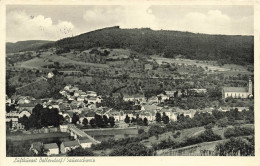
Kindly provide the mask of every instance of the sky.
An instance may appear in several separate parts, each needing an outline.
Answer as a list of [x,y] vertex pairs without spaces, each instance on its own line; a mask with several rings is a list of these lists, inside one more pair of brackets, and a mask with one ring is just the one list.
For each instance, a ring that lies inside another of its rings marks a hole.
[[254,30],[253,25],[254,14],[252,6],[214,6],[200,6],[188,5],[154,6],[102,6],[90,6],[54,5],[50,6],[28,5],[8,5],[6,11],[6,42],[14,42],[28,40],[51,40],[55,41],[67,37],[75,36],[84,33],[105,27],[118,26],[121,28],[150,28],[154,30],[168,30],[187,31],[197,33],[215,34],[236,35],[253,35]]

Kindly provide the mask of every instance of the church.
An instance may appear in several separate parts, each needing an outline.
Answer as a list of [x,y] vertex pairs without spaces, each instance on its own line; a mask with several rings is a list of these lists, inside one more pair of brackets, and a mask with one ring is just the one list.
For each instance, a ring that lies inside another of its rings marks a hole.
[[253,81],[249,80],[248,87],[224,87],[222,91],[222,98],[228,98],[226,97],[237,98],[247,98],[252,96],[252,82]]

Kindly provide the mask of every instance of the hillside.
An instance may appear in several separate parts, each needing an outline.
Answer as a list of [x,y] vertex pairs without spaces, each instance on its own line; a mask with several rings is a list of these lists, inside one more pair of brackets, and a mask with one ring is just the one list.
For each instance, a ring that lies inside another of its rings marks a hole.
[[254,61],[253,53],[254,43],[253,36],[224,35],[214,35],[200,34],[185,32],[161,30],[156,31],[148,28],[136,29],[122,29],[118,27],[111,27],[90,32],[73,37],[63,39],[56,42],[55,45],[61,48],[79,49],[84,50],[95,47],[117,48],[130,49],[146,55],[158,54],[162,54],[164,57],[171,58],[181,55],[188,59],[209,60],[217,60],[220,64],[229,63],[242,64],[240,65],[252,64]]
[[20,41],[15,43],[7,42],[6,45],[6,53],[16,53],[20,51],[26,51],[31,50],[29,51],[36,50],[40,47],[44,45],[53,43],[53,41],[41,40],[29,40],[27,41]]

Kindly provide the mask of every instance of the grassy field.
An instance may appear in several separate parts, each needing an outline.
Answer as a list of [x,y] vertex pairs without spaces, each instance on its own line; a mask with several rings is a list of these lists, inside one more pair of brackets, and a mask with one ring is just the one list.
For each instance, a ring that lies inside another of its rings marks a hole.
[[216,65],[216,62],[212,61],[207,62],[207,63],[204,61],[195,60],[185,59],[173,59],[160,57],[156,56],[152,56],[152,60],[153,58],[158,64],[162,64],[162,62],[175,63],[179,64],[194,65],[203,67],[205,69],[207,68],[209,70],[216,70],[220,72],[236,72],[251,73],[249,72],[248,72],[246,67],[244,66],[233,64],[226,64],[222,66],[220,66]]
[[77,65],[84,65],[93,67],[104,68],[108,68],[109,66],[105,64],[91,63],[84,62],[78,61],[73,60],[62,56],[54,55],[44,54],[39,57],[36,57],[30,60],[19,63],[21,64],[17,64],[18,66],[18,67],[34,69],[40,69],[42,66],[47,65],[53,64],[54,62],[58,62],[61,64],[66,65],[64,64]]
[[125,135],[123,134],[132,135],[136,135],[138,134],[138,130],[136,129],[108,129],[102,130],[104,129],[95,130],[83,129],[83,131],[92,136],[98,136],[103,135],[101,136],[110,135]]
[[226,140],[218,140],[220,141],[206,142],[205,142],[198,144],[184,147],[175,149],[167,149],[159,150],[156,152],[158,156],[200,156],[202,155],[202,151],[206,150],[209,151],[213,152],[212,154],[204,154],[207,155],[214,155],[214,152],[216,145],[225,141]]
[[39,139],[56,138],[65,138],[70,136],[69,133],[49,133],[33,134],[24,134],[20,133],[22,134],[11,135],[13,134],[7,134],[6,139],[8,140],[15,141],[19,141],[34,140]]
[[[205,128],[203,127],[196,127],[188,129],[180,130],[181,133],[179,137],[177,138],[175,138],[173,137],[174,133],[170,132],[162,133],[164,134],[159,135],[158,140],[155,136],[149,137],[151,138],[142,141],[141,144],[142,142],[145,146],[150,147],[153,145],[151,144],[157,143],[163,140],[167,140],[169,137],[172,141],[173,140],[177,142],[180,142],[186,139],[187,138],[197,136],[205,131]],[[214,133],[220,135],[224,140],[224,132],[229,128],[234,126],[228,126],[224,128],[218,127],[216,126],[213,128],[212,129]],[[254,125],[252,124],[243,124],[245,125],[241,125],[241,127],[252,127],[253,129]],[[175,134],[177,132],[176,130]]]

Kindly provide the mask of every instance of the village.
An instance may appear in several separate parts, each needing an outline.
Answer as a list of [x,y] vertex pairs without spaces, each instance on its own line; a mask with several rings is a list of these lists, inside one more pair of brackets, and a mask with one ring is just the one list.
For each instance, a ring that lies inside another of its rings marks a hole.
[[[44,142],[32,142],[30,150],[37,154],[41,153],[43,148],[45,154],[49,156],[63,154],[65,154],[72,149],[75,149],[79,147],[86,148],[90,148],[92,144],[97,144],[101,142],[96,140],[85,132],[80,129],[89,124],[89,128],[96,128],[97,120],[97,114],[100,117],[106,118],[110,124],[109,128],[116,128],[120,129],[135,128],[141,124],[136,120],[138,119],[142,121],[141,126],[148,126],[157,122],[158,116],[162,117],[164,123],[167,124],[176,121],[181,116],[188,117],[192,119],[196,113],[207,113],[212,114],[213,109],[224,112],[236,109],[240,112],[249,110],[249,107],[218,107],[220,108],[209,107],[202,109],[191,109],[187,110],[178,108],[179,107],[160,106],[160,104],[170,100],[174,100],[174,97],[180,97],[181,93],[177,91],[166,91],[156,96],[153,96],[147,99],[144,95],[128,95],[122,96],[123,102],[129,102],[137,108],[136,110],[119,110],[112,108],[101,106],[104,96],[99,95],[93,91],[82,91],[77,86],[67,85],[58,92],[63,96],[63,98],[57,99],[50,98],[38,99],[28,96],[23,96],[19,95],[9,98],[6,95],[6,104],[9,109],[6,115],[7,130],[11,132],[21,131],[26,134],[49,133],[61,132],[70,134],[75,140],[62,142],[59,146],[55,143],[42,144]],[[51,126],[46,127],[36,130],[29,130],[21,121],[22,118],[30,118],[31,115],[36,105],[42,105],[43,108],[54,109],[58,110],[58,114],[61,115],[64,120],[58,127]],[[242,92],[239,88],[233,88],[233,92],[227,87],[223,88],[223,97],[233,96],[234,98],[239,97],[239,98],[247,96],[247,98],[252,96],[252,84],[249,80],[249,87]],[[204,89],[190,89],[197,94],[206,94],[208,90]],[[111,98],[120,98],[120,94],[114,94]],[[53,73],[49,73],[48,78],[53,77]],[[103,127],[97,126],[101,129]]]

